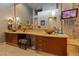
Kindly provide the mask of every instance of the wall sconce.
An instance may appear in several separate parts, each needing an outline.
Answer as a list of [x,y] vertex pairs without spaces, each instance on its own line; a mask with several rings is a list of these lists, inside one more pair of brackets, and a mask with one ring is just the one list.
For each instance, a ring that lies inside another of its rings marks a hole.
[[14,21],[12,17],[8,17],[8,24],[13,24]]
[[17,26],[19,26],[21,21],[20,22],[20,18],[18,17],[16,17],[16,4],[14,2],[13,6],[14,8],[13,13],[13,17],[8,17],[8,28],[9,26],[11,30],[16,31],[17,30]]
[[12,30],[13,20],[13,18],[12,17],[8,17],[8,30]]
[[53,17],[57,14],[56,13],[55,11],[52,11],[52,15]]
[[8,20],[13,20],[13,18],[12,17],[8,17]]
[[[9,22],[10,21],[14,22],[14,18],[12,17],[8,17],[8,24]],[[19,17],[16,17],[15,20],[16,23],[20,23],[21,22]]]
[[21,22],[19,17],[16,17],[16,23],[18,24],[22,23]]

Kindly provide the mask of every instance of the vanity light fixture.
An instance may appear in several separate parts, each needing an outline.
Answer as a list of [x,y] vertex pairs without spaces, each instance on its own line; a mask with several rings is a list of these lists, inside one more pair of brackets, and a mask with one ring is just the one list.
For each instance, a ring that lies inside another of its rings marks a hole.
[[13,22],[13,18],[12,17],[8,17],[8,20],[12,20]]
[[[20,22],[20,18],[18,16],[17,18],[16,16],[15,21],[19,23]],[[12,17],[8,17],[8,21],[10,21],[10,20],[14,22],[14,18]]]
[[8,24],[12,24],[14,22],[12,17],[8,17]]

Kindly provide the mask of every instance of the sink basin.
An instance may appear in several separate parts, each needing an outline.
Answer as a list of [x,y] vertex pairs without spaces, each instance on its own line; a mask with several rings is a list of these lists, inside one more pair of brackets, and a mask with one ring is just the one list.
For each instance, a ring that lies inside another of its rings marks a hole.
[[55,32],[55,29],[45,29],[45,31],[47,34],[51,34],[51,33]]

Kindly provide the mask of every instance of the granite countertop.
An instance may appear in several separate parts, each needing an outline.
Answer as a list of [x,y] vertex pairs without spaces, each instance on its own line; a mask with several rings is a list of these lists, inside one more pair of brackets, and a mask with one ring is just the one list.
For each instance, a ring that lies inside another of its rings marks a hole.
[[9,33],[18,34],[27,34],[40,36],[50,37],[54,37],[63,38],[68,38],[68,35],[64,34],[48,34],[43,30],[27,30],[24,32],[20,30],[19,30],[15,32],[8,30],[6,30],[5,33]]

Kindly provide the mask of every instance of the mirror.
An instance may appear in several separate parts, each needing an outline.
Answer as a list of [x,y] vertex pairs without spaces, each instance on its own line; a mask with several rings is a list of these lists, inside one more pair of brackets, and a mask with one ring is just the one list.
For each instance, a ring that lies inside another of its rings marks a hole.
[[32,29],[32,26],[31,25],[33,21],[32,20],[32,8],[31,8],[27,6],[25,5],[27,4],[16,4],[14,3],[12,7],[13,7],[13,16],[9,17],[8,18],[8,29],[12,31],[15,31],[23,29],[25,31],[26,28],[31,29]]
[[[33,26],[33,29],[37,29],[37,28],[44,29],[44,28],[47,28],[49,24],[49,20],[48,20],[49,17],[54,17],[54,16],[57,18],[57,22],[59,23],[58,26],[61,25],[59,22],[60,22],[60,7],[59,8],[57,7],[58,4],[55,3],[17,3],[15,6],[16,6],[16,10],[15,11],[16,11],[16,17],[18,17],[19,18],[22,25],[32,25]],[[59,6],[61,6],[59,5]]]
[[16,7],[16,17],[19,17],[22,25],[30,25],[32,23],[30,23],[32,19],[32,8],[28,7],[27,4],[23,3],[24,4],[19,4],[19,3],[15,5]]

